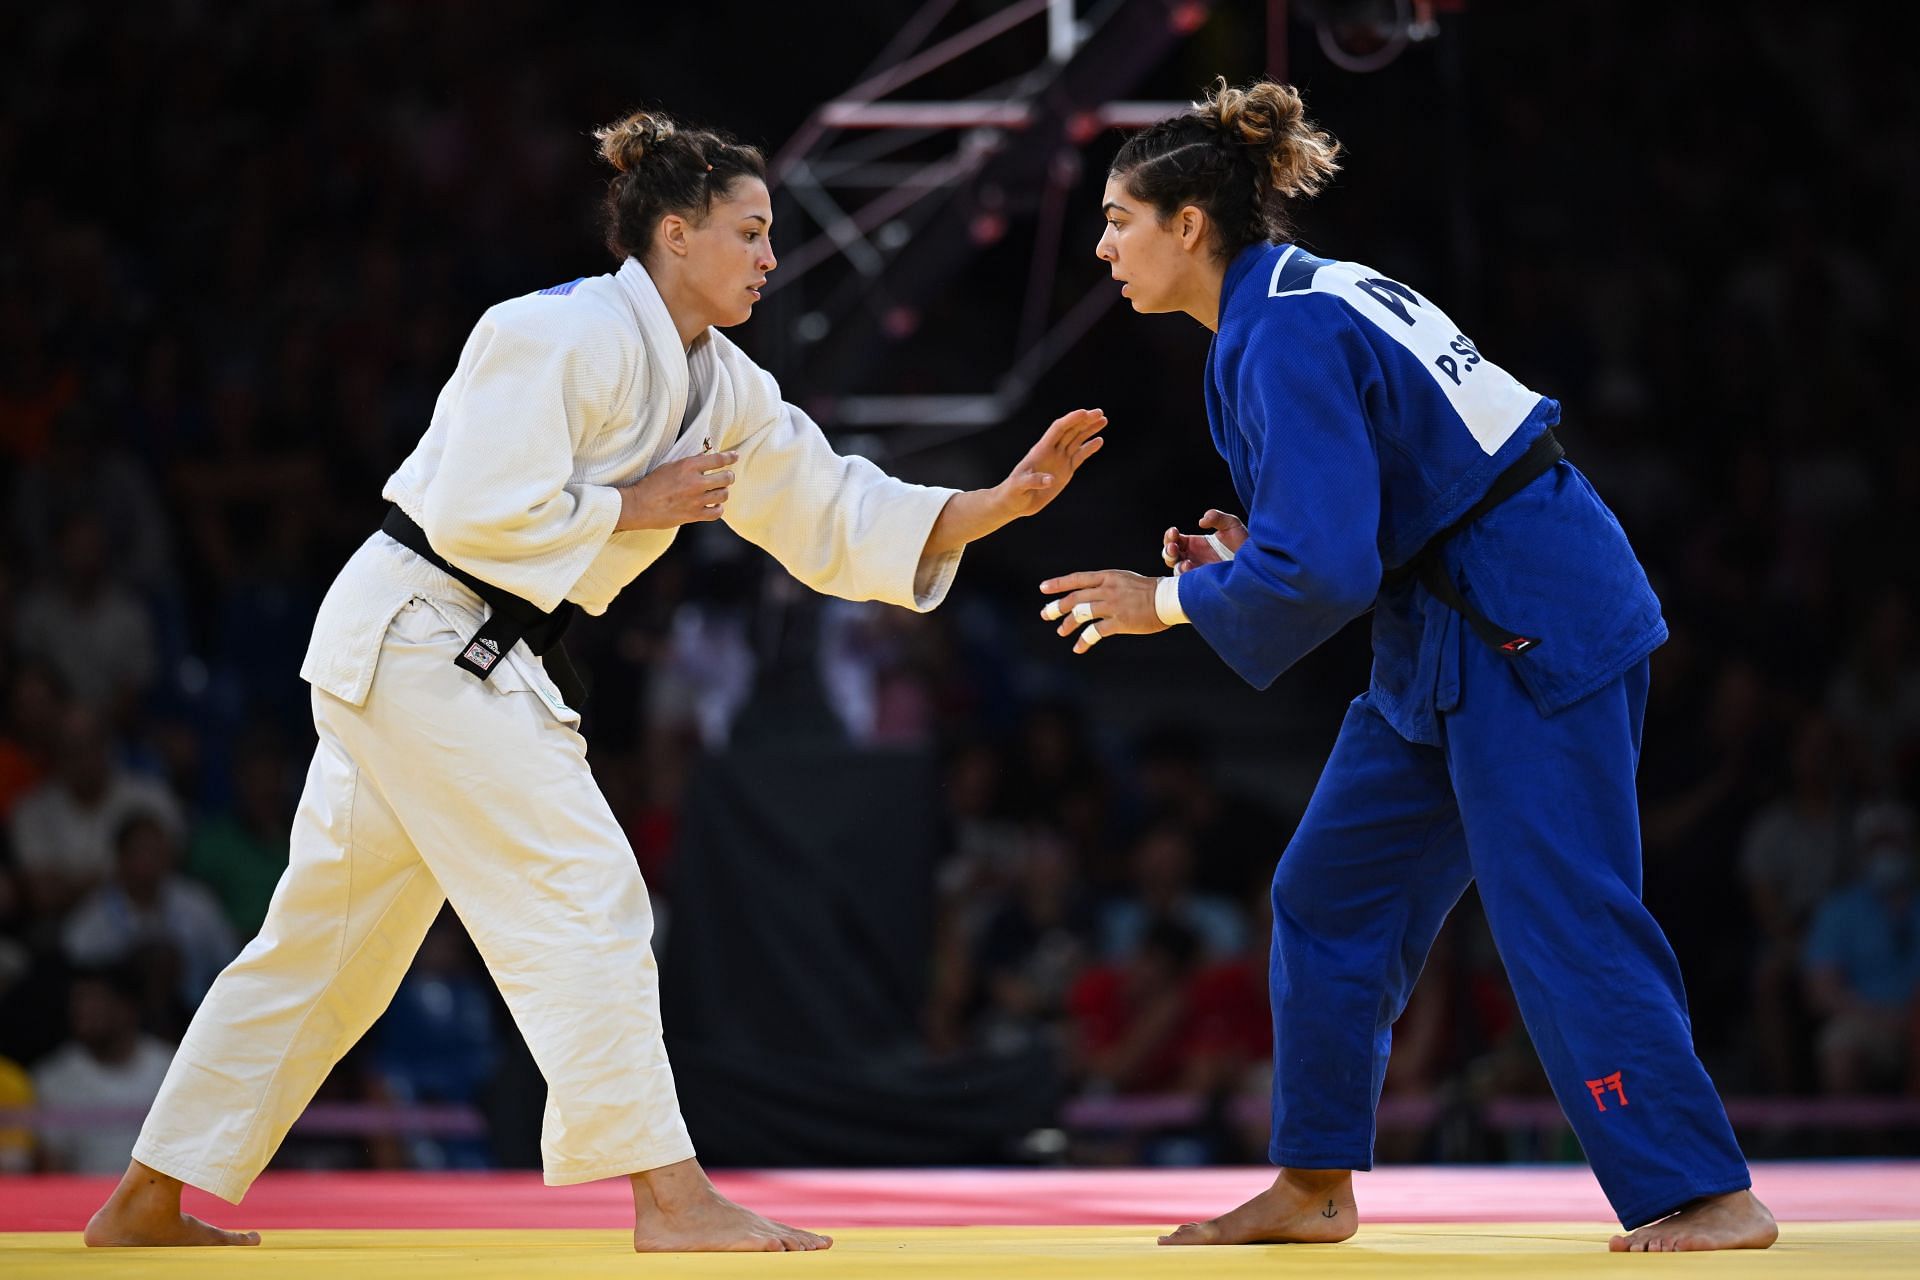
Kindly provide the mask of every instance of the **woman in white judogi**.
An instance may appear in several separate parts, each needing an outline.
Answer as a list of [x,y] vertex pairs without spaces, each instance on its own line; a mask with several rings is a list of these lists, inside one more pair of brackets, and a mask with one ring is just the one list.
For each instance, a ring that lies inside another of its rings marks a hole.
[[965,543],[1046,505],[1101,443],[1099,410],[1059,418],[1002,485],[972,493],[904,484],[862,459],[836,456],[807,415],[781,400],[777,384],[716,329],[746,321],[774,264],[763,162],[755,150],[642,113],[599,132],[602,154],[618,171],[606,198],[608,240],[620,269],[493,306],[473,331],[422,440],[383,490],[423,555],[383,530],[360,546],[323,601],[304,666],[320,740],[294,824],[290,861],[260,934],[216,982],[182,1042],[120,1186],[87,1228],[88,1244],[257,1243],[257,1234],[220,1231],[178,1211],[182,1182],[238,1203],[331,1067],[384,1009],[443,901],[452,901],[550,1085],[543,1137],[545,1180],[556,1185],[631,1174],[638,1249],[814,1249],[828,1239],[767,1220],[719,1196],[694,1158],[663,1046],[648,897],[626,839],[589,773],[577,712],[527,643],[486,645],[492,598],[536,616],[571,603],[594,615],[667,548],[680,524],[722,518],[817,591],[926,611],[944,599]]

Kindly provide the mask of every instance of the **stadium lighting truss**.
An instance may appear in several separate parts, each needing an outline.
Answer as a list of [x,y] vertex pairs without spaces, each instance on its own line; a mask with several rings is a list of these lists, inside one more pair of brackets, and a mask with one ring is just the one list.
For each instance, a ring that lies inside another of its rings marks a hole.
[[[787,224],[812,228],[782,259],[769,291],[774,313],[768,362],[804,386],[855,386],[889,355],[972,259],[1032,224],[1032,253],[1008,367],[974,382],[990,389],[963,393],[843,394],[814,399],[820,421],[840,429],[919,428],[911,439],[890,439],[893,454],[942,443],[1007,420],[1050,366],[1084,336],[1119,296],[1105,278],[1061,310],[1054,299],[1068,195],[1081,176],[1085,146],[1112,127],[1140,127],[1191,104],[1119,98],[1207,20],[1214,6],[1204,0],[1015,0],[987,17],[935,40],[958,0],[928,0],[900,29],[856,85],[819,107],[772,161],[771,172]],[[967,83],[967,61],[1006,67],[1012,56],[1030,56],[1045,21],[1045,57],[1011,79],[952,94],[951,86]],[[1286,4],[1268,0],[1269,69],[1283,68]],[[930,83],[946,93],[937,99],[899,96]]]

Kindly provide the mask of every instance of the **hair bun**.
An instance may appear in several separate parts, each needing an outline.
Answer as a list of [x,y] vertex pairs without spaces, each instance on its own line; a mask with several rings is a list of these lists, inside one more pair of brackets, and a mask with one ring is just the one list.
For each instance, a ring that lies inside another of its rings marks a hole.
[[675,124],[664,114],[637,110],[621,120],[594,130],[601,158],[619,172],[624,173],[632,171],[663,142],[675,134]]
[[1230,87],[1222,76],[1217,78],[1205,101],[1195,106],[1198,114],[1214,123],[1224,140],[1258,153],[1270,189],[1287,197],[1316,195],[1338,169],[1339,143],[1306,118],[1303,99],[1294,87],[1269,81],[1258,81],[1243,89]]

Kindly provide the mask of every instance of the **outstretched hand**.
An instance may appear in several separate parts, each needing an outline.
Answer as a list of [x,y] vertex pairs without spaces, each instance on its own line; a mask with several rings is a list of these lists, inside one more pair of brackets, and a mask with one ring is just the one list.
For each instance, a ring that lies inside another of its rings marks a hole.
[[1168,629],[1154,605],[1158,579],[1124,571],[1111,570],[1070,574],[1044,581],[1039,588],[1045,594],[1065,593],[1048,602],[1041,612],[1042,620],[1060,622],[1056,632],[1063,637],[1080,630],[1072,651],[1082,655],[1102,639],[1118,634],[1137,635],[1153,633]]
[[1224,560],[1206,534],[1210,533],[1231,552],[1237,552],[1248,536],[1247,526],[1236,516],[1211,508],[1199,519],[1199,527],[1208,533],[1196,534],[1183,534],[1171,526],[1163,535],[1162,560],[1178,575],[1198,565],[1217,563]]
[[1005,513],[1014,518],[1032,515],[1051,503],[1068,485],[1078,468],[1105,444],[1101,433],[1108,421],[1101,409],[1083,409],[1071,411],[1055,420],[999,487]]

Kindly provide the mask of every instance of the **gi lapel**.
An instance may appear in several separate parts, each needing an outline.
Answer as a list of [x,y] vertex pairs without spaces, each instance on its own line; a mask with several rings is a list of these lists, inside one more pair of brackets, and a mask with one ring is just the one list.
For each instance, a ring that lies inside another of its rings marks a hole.
[[663,389],[666,394],[665,417],[666,438],[671,439],[681,425],[689,392],[689,367],[672,318],[652,279],[637,259],[629,258],[614,276],[631,306],[639,327],[653,376],[651,381],[656,397]]

